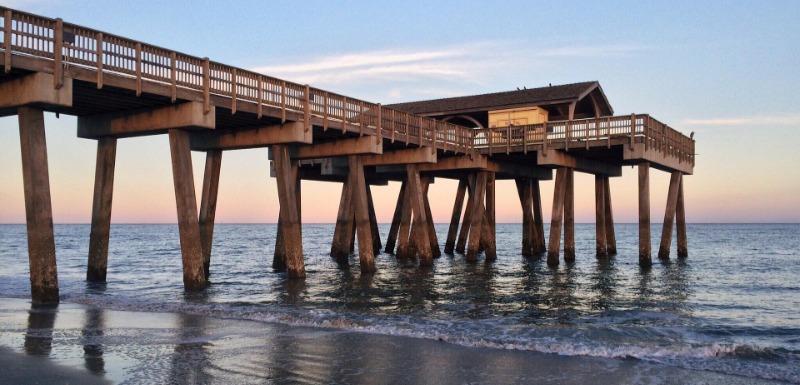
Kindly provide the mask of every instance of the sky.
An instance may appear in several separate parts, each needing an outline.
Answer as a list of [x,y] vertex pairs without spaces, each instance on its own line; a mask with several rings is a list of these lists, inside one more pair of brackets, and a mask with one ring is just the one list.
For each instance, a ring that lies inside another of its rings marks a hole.
[[[202,57],[375,102],[387,103],[508,90],[598,79],[617,114],[648,113],[686,134],[695,133],[697,157],[694,175],[684,177],[687,215],[689,222],[800,222],[800,111],[796,94],[800,87],[800,1],[655,2],[411,1],[250,1],[230,2],[130,1],[126,2],[10,0],[6,6],[64,20]],[[167,136],[124,139],[118,143],[112,222],[117,223],[174,223],[176,218]],[[56,223],[86,223],[90,222],[96,142],[77,138],[75,117],[47,115],[46,122],[53,211]],[[223,156],[217,221],[227,223],[274,222],[279,214],[275,181],[268,174],[267,149],[228,151]],[[0,122],[0,223],[24,223],[25,217],[17,119],[5,116]],[[340,185],[307,181],[303,183],[303,222],[323,223],[335,221]],[[615,219],[619,222],[637,221],[637,170],[627,167],[611,184]],[[594,222],[593,176],[575,173],[576,222]],[[435,221],[448,222],[457,183],[440,178],[429,189]],[[499,222],[519,222],[522,214],[513,182],[497,182],[497,218]],[[651,202],[653,222],[662,221],[669,176],[654,169],[651,175]],[[385,223],[391,219],[399,184],[373,187],[378,220]],[[549,219],[553,181],[541,182],[545,217]],[[193,153],[198,199],[205,154]]]

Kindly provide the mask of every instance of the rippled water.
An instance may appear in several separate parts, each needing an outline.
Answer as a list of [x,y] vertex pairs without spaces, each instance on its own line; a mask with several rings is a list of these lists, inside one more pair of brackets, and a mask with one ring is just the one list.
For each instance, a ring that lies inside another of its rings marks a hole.
[[[328,255],[333,229],[332,225],[303,225],[307,280],[292,281],[270,270],[275,230],[274,225],[223,225],[216,226],[212,260],[212,285],[203,294],[187,295],[183,293],[177,227],[172,225],[113,225],[112,230],[107,285],[89,285],[84,282],[89,227],[85,225],[56,225],[56,238],[62,301],[123,310],[174,311],[311,326],[322,326],[443,340],[460,345],[494,347],[562,354],[635,359],[680,367],[800,383],[800,225],[688,225],[690,259],[657,264],[645,271],[638,266],[637,225],[616,225],[619,255],[606,263],[594,258],[594,225],[576,225],[577,263],[550,270],[541,260],[527,260],[520,255],[520,224],[497,225],[498,260],[492,264],[467,264],[462,255],[440,257],[432,270],[420,270],[410,261],[399,261],[387,253],[377,256],[378,275],[360,277],[357,257],[351,258],[350,269],[342,269]],[[25,226],[4,224],[0,228],[0,297],[29,297]],[[438,225],[439,238],[443,241],[447,227]],[[660,234],[660,226],[654,226],[652,234]],[[384,236],[389,228],[380,226]]]

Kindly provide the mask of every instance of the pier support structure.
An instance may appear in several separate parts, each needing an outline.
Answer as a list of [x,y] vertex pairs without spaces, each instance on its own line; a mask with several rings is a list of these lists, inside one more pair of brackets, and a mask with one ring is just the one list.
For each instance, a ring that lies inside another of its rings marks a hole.
[[[305,272],[302,243],[298,184],[299,178],[297,164],[290,159],[288,145],[272,145],[271,150],[276,176],[280,208],[279,217],[279,238],[282,243],[283,257],[288,277],[293,278],[305,278]],[[275,245],[279,253],[282,249]]]
[[638,197],[639,219],[638,232],[639,230],[639,265],[646,267],[652,265],[651,252],[651,234],[650,211],[650,195],[649,191],[650,185],[649,177],[650,173],[650,164],[647,162],[638,163]]
[[32,302],[36,304],[55,304],[59,302],[59,293],[50,191],[48,165],[43,111],[37,108],[21,107],[17,111],[19,122],[19,126],[25,201]]
[[222,154],[222,150],[217,149],[206,151],[206,156],[200,210],[199,217],[200,235],[202,244],[203,256],[203,264],[205,277],[208,279],[210,274],[210,263],[214,228],[221,164]]
[[91,229],[89,241],[89,248],[86,280],[90,282],[106,282],[107,265],[113,194],[113,183],[114,179],[117,139],[112,137],[102,137],[97,142],[97,152],[94,191],[92,211]]
[[558,167],[556,174],[552,214],[550,229],[548,250],[547,257],[547,264],[552,267],[559,265],[559,256],[562,225],[564,232],[564,241],[565,261],[569,262],[574,261],[575,254],[574,241],[574,170],[567,167]]
[[685,257],[688,253],[686,249],[685,220],[685,209],[683,206],[682,181],[683,177],[681,171],[673,171],[671,175],[662,231],[662,235],[660,244],[658,257],[662,260],[668,260],[669,258],[672,239],[673,223],[676,219],[676,211],[681,213],[677,216],[678,240],[679,257]]

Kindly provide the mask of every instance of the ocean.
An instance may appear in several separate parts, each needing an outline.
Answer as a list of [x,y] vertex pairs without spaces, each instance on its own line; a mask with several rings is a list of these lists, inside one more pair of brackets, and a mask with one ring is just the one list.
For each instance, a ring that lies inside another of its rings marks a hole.
[[[440,256],[430,270],[421,270],[412,262],[383,253],[376,256],[377,275],[361,277],[356,255],[344,269],[328,256],[334,225],[308,224],[302,226],[307,279],[291,280],[271,270],[275,225],[218,224],[215,228],[209,289],[201,293],[187,294],[183,289],[177,225],[112,225],[106,285],[85,283],[89,225],[55,225],[55,232],[62,307],[74,305],[113,312],[172,313],[264,324],[416,338],[461,347],[508,350],[558,356],[640,363],[666,369],[684,369],[699,373],[720,373],[745,379],[800,383],[800,224],[688,224],[689,258],[677,260],[673,243],[670,263],[656,259],[660,225],[652,226],[654,266],[643,270],[638,263],[637,224],[616,224],[618,255],[604,262],[594,256],[594,224],[576,224],[576,263],[550,269],[543,259],[527,259],[520,254],[521,224],[497,224],[497,260],[492,263],[467,263],[461,254]],[[0,298],[17,299],[0,303],[0,347],[25,352],[22,336],[32,331],[20,322],[30,316],[19,300],[30,298],[25,225],[0,225]],[[68,347],[58,354],[59,333],[55,335],[50,353],[67,366],[76,365]],[[132,380],[131,365],[105,368],[114,382]],[[440,244],[444,243],[448,225],[436,225]],[[60,341],[67,346],[72,341],[66,333]],[[384,242],[388,225],[379,226]],[[86,338],[78,326],[76,339]]]

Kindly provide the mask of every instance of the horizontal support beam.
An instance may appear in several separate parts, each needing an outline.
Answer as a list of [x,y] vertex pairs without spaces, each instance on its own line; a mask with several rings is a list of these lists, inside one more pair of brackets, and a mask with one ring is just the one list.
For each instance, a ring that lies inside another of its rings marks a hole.
[[383,150],[382,143],[378,143],[373,136],[363,136],[361,137],[340,139],[318,143],[294,146],[290,150],[290,155],[292,159],[309,159],[333,157],[368,154],[382,154]]
[[437,163],[437,155],[435,150],[429,147],[419,147],[417,148],[410,148],[397,150],[387,151],[380,155],[366,155],[362,156],[362,161],[364,166],[392,165],[401,164],[428,163]]
[[679,161],[679,159],[665,154],[653,148],[645,149],[644,143],[635,143],[633,148],[624,145],[623,152],[623,159],[628,162],[632,161],[639,162],[650,162],[652,167],[660,170],[669,172],[674,171],[679,171],[685,174],[689,175],[693,174],[693,166],[691,162],[687,161]]
[[204,113],[203,103],[191,102],[125,112],[78,117],[78,137],[94,139],[105,136],[118,137],[127,137],[158,134],[166,133],[170,129],[214,129],[216,120],[214,108],[208,113]]
[[214,149],[229,150],[265,147],[276,144],[304,143],[309,144],[313,142],[313,134],[311,130],[305,130],[303,122],[286,122],[288,123],[245,129],[207,131],[203,132],[196,132],[191,134],[191,148],[195,151],[205,151]]
[[12,110],[10,111],[5,111],[0,115],[16,114],[15,108],[31,105],[40,107],[45,110],[49,107],[72,107],[73,101],[73,86],[72,79],[68,77],[63,78],[63,85],[59,88],[54,88],[54,79],[52,74],[44,73],[34,73],[5,81],[0,84],[0,110]]
[[566,167],[581,172],[599,175],[603,175],[613,177],[622,176],[621,166],[613,165],[599,160],[595,160],[573,155],[560,150],[551,149],[546,151],[537,151],[537,163],[539,166],[554,167]]
[[[552,171],[545,168],[489,159],[486,155],[470,154],[443,158],[439,158],[436,163],[423,163],[418,165],[419,171],[427,175],[434,174],[444,176],[447,172],[470,170],[484,170],[498,173],[500,178],[516,178],[521,177],[542,180],[548,180],[552,179]],[[376,172],[381,173],[399,173],[403,171],[403,167],[388,165],[376,167]]]
[[502,177],[519,178],[528,178],[540,180],[552,180],[552,170],[540,167],[524,165],[501,161],[489,160],[486,170],[494,172],[498,174]]

